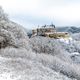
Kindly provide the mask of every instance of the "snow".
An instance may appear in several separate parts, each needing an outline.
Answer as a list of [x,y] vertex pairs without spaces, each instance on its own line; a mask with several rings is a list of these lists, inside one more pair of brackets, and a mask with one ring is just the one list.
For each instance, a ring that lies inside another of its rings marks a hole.
[[62,38],[56,39],[59,41],[64,43],[69,44],[71,43],[73,39],[71,37],[69,38]]
[[80,53],[78,52],[74,52],[70,54],[74,55],[80,55]]

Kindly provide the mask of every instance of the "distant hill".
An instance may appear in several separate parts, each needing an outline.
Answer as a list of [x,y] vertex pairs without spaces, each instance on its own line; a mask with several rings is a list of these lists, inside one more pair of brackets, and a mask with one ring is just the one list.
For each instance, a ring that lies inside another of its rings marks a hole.
[[60,32],[64,32],[75,33],[79,33],[80,31],[80,27],[70,26],[71,27],[67,26],[69,27],[56,27],[56,30]]

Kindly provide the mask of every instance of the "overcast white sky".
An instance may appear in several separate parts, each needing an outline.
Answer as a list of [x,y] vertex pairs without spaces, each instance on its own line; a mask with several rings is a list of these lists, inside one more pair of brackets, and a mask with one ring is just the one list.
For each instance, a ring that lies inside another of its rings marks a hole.
[[2,6],[6,13],[8,13],[11,20],[12,20],[23,25],[24,27],[29,28],[35,28],[36,25],[36,28],[38,24],[39,25],[49,24],[53,22],[56,26],[80,26],[80,0],[0,0],[0,5]]

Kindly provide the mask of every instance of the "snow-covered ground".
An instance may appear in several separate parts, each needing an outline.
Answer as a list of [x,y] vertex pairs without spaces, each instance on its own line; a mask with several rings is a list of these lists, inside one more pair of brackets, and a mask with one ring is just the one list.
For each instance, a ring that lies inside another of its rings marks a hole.
[[[50,69],[50,68],[47,67],[42,65],[42,64],[37,62],[36,60],[36,62],[34,61],[28,60],[30,59],[24,59],[26,58],[23,59],[19,57],[20,58],[12,58],[0,57],[0,80],[73,80],[63,75],[58,72],[54,72],[56,71]],[[77,79],[72,79],[75,80]]]

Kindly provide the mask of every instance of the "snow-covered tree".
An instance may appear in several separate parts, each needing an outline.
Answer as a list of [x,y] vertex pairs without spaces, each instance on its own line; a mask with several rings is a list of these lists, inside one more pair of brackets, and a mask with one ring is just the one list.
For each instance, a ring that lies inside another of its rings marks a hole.
[[4,11],[0,5],[0,22],[2,20],[6,20],[7,21],[8,20],[8,16]]

